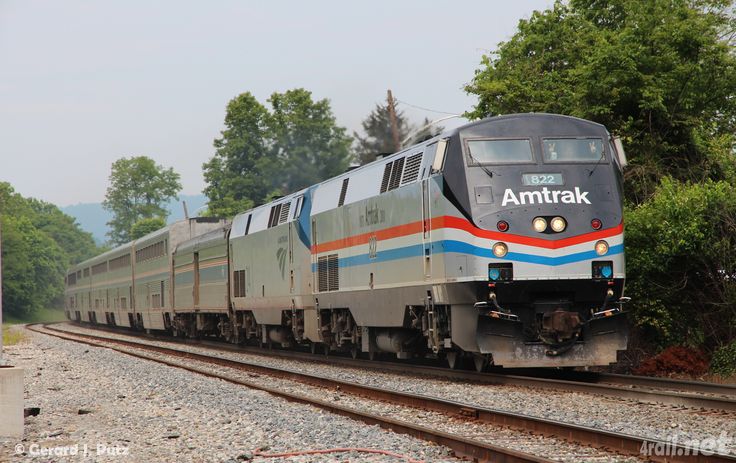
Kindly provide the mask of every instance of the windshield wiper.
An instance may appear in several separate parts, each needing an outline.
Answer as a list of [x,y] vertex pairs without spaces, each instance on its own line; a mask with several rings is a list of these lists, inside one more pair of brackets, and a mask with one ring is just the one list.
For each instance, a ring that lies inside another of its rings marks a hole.
[[590,171],[589,176],[590,178],[598,166],[602,163],[603,160],[605,160],[605,151],[602,151],[601,156],[597,162],[592,170]]
[[482,169],[490,178],[493,178],[494,173],[485,166],[481,164],[478,160],[473,157],[472,153],[468,150],[468,155],[472,161],[476,163],[476,165]]

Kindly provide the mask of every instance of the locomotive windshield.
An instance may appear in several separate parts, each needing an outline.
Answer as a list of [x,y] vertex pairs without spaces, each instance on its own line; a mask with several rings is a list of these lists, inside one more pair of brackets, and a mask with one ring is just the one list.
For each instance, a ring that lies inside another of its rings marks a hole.
[[596,162],[604,160],[603,143],[601,139],[595,138],[588,138],[586,139],[544,139],[542,143],[543,147],[544,162]]
[[472,165],[514,163],[526,163],[533,162],[533,158],[530,139],[498,139],[496,140],[467,140],[468,151]]

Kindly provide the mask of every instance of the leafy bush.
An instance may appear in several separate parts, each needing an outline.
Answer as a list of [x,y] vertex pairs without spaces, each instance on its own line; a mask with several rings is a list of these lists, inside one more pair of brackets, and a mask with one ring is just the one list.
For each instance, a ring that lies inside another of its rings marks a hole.
[[736,196],[731,182],[709,180],[695,184],[664,178],[651,199],[639,206],[626,211],[627,294],[633,298],[630,308],[634,323],[660,347],[681,344],[689,346],[710,348],[736,339],[736,256],[732,250],[736,248]]
[[711,360],[710,369],[712,373],[725,377],[736,375],[736,341],[734,341],[729,344],[723,346],[716,350]]

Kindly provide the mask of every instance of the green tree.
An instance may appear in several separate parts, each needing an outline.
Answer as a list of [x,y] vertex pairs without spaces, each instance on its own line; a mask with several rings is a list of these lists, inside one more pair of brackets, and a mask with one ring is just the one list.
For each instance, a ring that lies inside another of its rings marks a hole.
[[[355,142],[354,151],[361,165],[372,162],[376,159],[377,155],[394,153],[395,149],[392,134],[388,105],[375,104],[375,107],[367,117],[361,123],[365,136],[361,137],[356,131],[354,135]],[[405,139],[409,136],[412,129],[411,125],[405,117],[403,111],[397,109],[396,114],[397,124],[400,141]]]
[[81,230],[74,218],[65,214],[55,205],[31,198],[26,201],[33,212],[33,222],[34,226],[45,233],[59,245],[67,256],[70,263],[76,263],[92,257],[100,252],[91,233]]
[[269,99],[270,109],[261,104],[249,93],[241,94],[229,102],[225,118],[225,129],[214,143],[216,149],[214,157],[203,165],[204,175],[207,185],[204,191],[209,199],[208,214],[229,217],[270,200],[274,196],[288,193],[318,182],[344,171],[347,167],[351,158],[349,148],[351,140],[345,133],[345,129],[338,127],[327,99],[314,101],[309,91],[295,88],[284,93],[273,93]]
[[55,241],[33,226],[30,218],[22,216],[18,217],[9,216],[2,219],[3,247],[3,299],[4,307],[9,312],[19,316],[26,316],[41,308],[50,306],[63,291],[63,279],[65,268],[69,261]]
[[705,178],[720,179],[721,172],[707,168],[707,158],[696,142],[698,137],[715,137],[733,132],[736,124],[736,60],[729,38],[733,36],[733,19],[730,15],[731,1],[717,0],[572,0],[568,3],[557,1],[552,9],[534,13],[530,19],[520,21],[517,33],[494,53],[486,57],[466,90],[478,96],[478,103],[469,115],[476,118],[499,114],[535,111],[567,114],[601,122],[625,140],[630,156],[630,166],[626,174],[628,199],[640,204],[653,193],[661,176],[668,175],[681,180],[699,181]]
[[18,317],[24,317],[39,309],[61,304],[63,300],[63,285],[65,270],[71,263],[88,257],[98,252],[90,234],[82,231],[72,218],[62,213],[56,206],[33,199],[27,199],[16,193],[8,183],[0,182],[0,225],[2,229],[2,256],[3,272],[2,293],[4,310]]
[[153,217],[151,218],[143,218],[137,221],[131,228],[130,236],[131,240],[135,240],[164,227],[166,223],[164,219],[160,217]]
[[230,101],[227,106],[225,121],[225,129],[221,133],[221,137],[214,140],[215,154],[203,167],[206,185],[204,192],[209,199],[208,214],[231,217],[260,203],[272,192],[272,185],[270,180],[264,173],[274,161],[267,149],[269,140],[267,123],[268,111],[251,93],[243,93]]
[[352,139],[345,134],[345,129],[337,125],[328,100],[324,99],[316,101],[312,99],[311,92],[303,89],[294,89],[281,94],[275,92],[269,99],[272,109],[269,119],[269,127],[273,138],[272,152],[279,161],[279,170],[285,174],[283,180],[279,180],[278,175],[274,176],[275,186],[283,195],[311,185],[344,172],[347,168],[351,159],[350,146]]
[[113,163],[110,178],[110,183],[103,203],[103,207],[113,213],[113,219],[107,224],[110,228],[108,234],[113,244],[122,244],[131,240],[131,230],[134,224],[141,219],[158,217],[165,220],[168,214],[165,204],[170,198],[175,198],[182,187],[179,181],[180,175],[171,169],[155,164],[154,159],[144,156],[121,158]]

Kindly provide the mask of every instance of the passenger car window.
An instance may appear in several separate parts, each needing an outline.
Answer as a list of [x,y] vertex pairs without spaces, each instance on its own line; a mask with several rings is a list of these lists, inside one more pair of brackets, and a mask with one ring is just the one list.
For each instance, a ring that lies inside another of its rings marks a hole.
[[603,160],[604,154],[602,140],[597,138],[584,138],[582,139],[543,139],[542,143],[544,162],[597,162]]
[[511,163],[526,163],[533,162],[533,158],[530,141],[527,139],[504,139],[500,140],[467,140],[467,147],[470,160],[472,165]]

